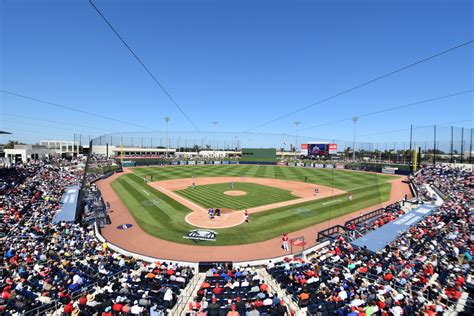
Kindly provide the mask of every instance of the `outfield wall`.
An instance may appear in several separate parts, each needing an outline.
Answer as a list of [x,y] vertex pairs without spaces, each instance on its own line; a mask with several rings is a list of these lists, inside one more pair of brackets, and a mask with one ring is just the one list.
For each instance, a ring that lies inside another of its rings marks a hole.
[[[249,165],[272,165],[296,167],[316,168],[333,169],[341,169],[361,171],[383,173],[389,173],[385,170],[392,168],[391,174],[400,175],[407,175],[411,174],[411,166],[406,165],[375,163],[344,163],[340,162],[336,163],[323,163],[301,162],[275,162],[277,163],[263,161],[257,162],[248,161],[226,160],[176,160],[172,161],[159,159],[155,160],[151,159],[137,159],[132,161],[127,161],[127,165],[124,164],[124,167],[156,166],[179,165],[230,165],[234,164]],[[466,164],[456,164],[456,167],[472,168],[472,165]],[[449,164],[452,166],[455,164]]]

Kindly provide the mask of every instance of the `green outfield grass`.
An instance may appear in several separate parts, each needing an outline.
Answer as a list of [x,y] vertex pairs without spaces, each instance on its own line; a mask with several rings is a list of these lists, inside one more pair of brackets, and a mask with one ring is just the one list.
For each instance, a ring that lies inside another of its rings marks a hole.
[[[133,168],[134,174],[125,174],[112,182],[112,187],[127,207],[139,225],[148,233],[159,238],[180,243],[197,245],[233,245],[257,242],[280,236],[283,232],[291,232],[375,205],[388,200],[390,196],[391,184],[386,182],[394,178],[393,176],[338,170],[332,170],[271,166],[214,166],[184,166]],[[245,223],[234,228],[220,229],[215,230],[218,234],[215,242],[203,242],[196,244],[192,241],[182,238],[184,234],[194,228],[185,221],[185,217],[190,211],[186,207],[148,185],[143,180],[143,176],[153,175],[153,181],[190,177],[194,174],[197,177],[222,176],[245,176],[274,178],[303,181],[305,176],[308,176],[308,182],[329,186],[352,192],[354,201],[349,202],[346,194],[344,194],[257,213],[250,216],[250,223]]]
[[225,195],[224,192],[231,190],[231,183],[226,183],[203,185],[196,186],[195,189],[189,187],[183,190],[175,191],[175,192],[192,201],[206,208],[225,208],[235,210],[241,210],[245,209],[299,198],[289,191],[269,186],[252,183],[248,183],[236,182],[233,190],[245,191],[248,194],[241,196],[233,196]]
[[293,167],[269,165],[186,165],[180,166],[145,167],[133,168],[133,172],[139,176],[153,176],[153,181],[167,180],[172,179],[197,177],[221,177],[225,176],[246,177],[271,178],[299,181],[305,181],[305,177],[308,177],[308,182],[323,185],[340,189],[345,191],[349,191],[359,187],[372,185],[385,182],[395,178],[394,176],[345,170],[324,169]]

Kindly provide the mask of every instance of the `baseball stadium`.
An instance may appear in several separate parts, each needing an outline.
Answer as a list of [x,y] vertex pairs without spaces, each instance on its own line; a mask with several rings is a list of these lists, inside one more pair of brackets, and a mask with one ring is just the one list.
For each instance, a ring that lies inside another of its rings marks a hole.
[[345,316],[474,315],[473,233],[474,191],[472,67],[473,46],[472,26],[472,3],[463,0],[437,3],[388,1],[385,5],[369,1],[340,2],[310,1],[207,2],[137,1],[110,2],[97,0],[62,2],[28,1],[2,1],[4,49],[0,64],[4,73],[0,95],[0,249],[3,257],[0,269],[0,315],[96,316]]

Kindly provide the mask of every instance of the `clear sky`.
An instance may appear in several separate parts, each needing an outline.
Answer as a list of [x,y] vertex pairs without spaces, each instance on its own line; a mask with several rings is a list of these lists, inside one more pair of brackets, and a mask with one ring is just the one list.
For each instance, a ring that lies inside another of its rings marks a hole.
[[[177,1],[126,1],[94,0],[95,4],[116,28],[201,130],[229,131],[243,139],[254,137],[238,133],[398,68],[473,39],[473,4],[470,0],[422,1],[300,1],[201,1],[197,0]],[[170,116],[169,131],[192,131],[193,127],[155,84],[93,9],[87,0],[48,1],[0,0],[0,85],[2,89],[161,130],[165,128],[164,116]],[[258,132],[295,134],[294,121],[301,121],[300,129],[386,108],[473,89],[473,66],[474,46],[472,44],[322,104],[253,131]],[[32,142],[45,138],[72,139],[74,133],[96,136],[114,131],[139,131],[143,129],[74,112],[0,93],[1,129],[15,134],[0,137],[0,143],[10,139]],[[363,118],[357,124],[357,133],[367,141],[406,140],[408,132],[384,133],[413,126],[462,121],[453,125],[472,127],[473,97],[471,93],[460,96]],[[352,122],[346,122],[300,131],[300,135],[316,139],[352,139]],[[202,133],[189,133],[190,137],[204,137]],[[255,145],[265,145],[263,137]],[[210,121],[219,121],[214,128]]]

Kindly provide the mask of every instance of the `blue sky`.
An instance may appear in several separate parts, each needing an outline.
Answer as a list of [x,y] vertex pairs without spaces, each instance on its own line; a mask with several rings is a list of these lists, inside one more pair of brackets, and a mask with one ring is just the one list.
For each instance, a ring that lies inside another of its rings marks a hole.
[[[231,131],[230,138],[252,139],[252,145],[262,145],[270,138],[238,134],[276,117],[443,50],[473,39],[473,5],[471,1],[138,1],[95,0],[96,4],[201,130]],[[1,19],[0,84],[2,89],[108,116],[159,130],[165,130],[164,116],[171,117],[169,131],[193,131],[192,127],[155,84],[100,18],[86,0],[52,1],[22,1],[2,0],[0,4]],[[305,111],[253,131],[257,132],[294,134],[294,121],[301,121],[301,129],[376,110],[472,89],[474,45],[470,45]],[[72,139],[74,133],[95,136],[115,131],[139,131],[139,128],[61,109],[0,93],[1,128],[15,134],[0,138],[0,142],[16,138],[30,143],[43,138]],[[365,118],[358,122],[357,131],[366,141],[405,140],[409,132],[385,133],[389,131],[409,128],[410,124],[417,125],[463,121],[454,125],[472,127],[473,105],[473,93]],[[352,139],[352,123],[342,123],[306,130],[299,133],[315,139]],[[188,133],[186,137],[204,137],[202,133]],[[215,130],[210,121],[219,121]]]

